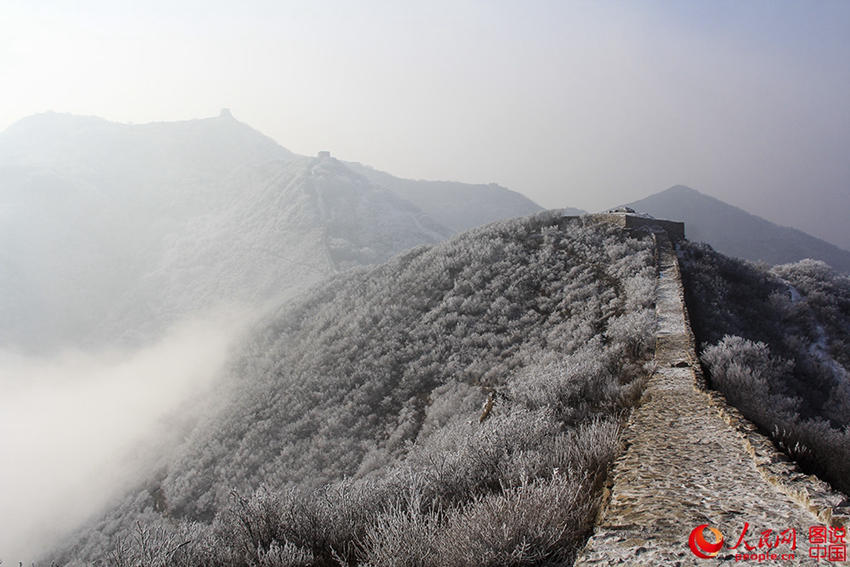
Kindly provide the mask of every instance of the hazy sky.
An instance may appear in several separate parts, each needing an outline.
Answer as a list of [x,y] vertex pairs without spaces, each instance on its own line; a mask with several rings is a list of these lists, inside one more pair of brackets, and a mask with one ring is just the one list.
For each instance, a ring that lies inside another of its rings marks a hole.
[[674,184],[683,183],[776,221],[797,226],[850,248],[850,121],[850,1],[744,1],[666,2],[490,1],[356,2],[216,1],[76,2],[0,0],[0,129],[29,114],[50,110],[96,115],[127,123],[215,116],[222,106],[295,152],[309,154],[327,148],[343,159],[362,161],[400,176],[500,183],[520,191],[546,207],[573,206],[594,210],[643,197]]

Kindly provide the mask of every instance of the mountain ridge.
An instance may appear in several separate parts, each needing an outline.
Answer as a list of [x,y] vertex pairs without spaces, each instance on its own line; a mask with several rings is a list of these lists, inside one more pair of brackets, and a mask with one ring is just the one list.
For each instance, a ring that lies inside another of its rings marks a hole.
[[[105,556],[116,537],[127,537],[139,522],[166,530],[199,529],[207,534],[193,536],[192,553],[216,553],[215,559],[186,563],[248,565],[254,556],[290,542],[315,560],[280,564],[334,565],[333,553],[345,553],[352,564],[364,564],[363,553],[380,553],[381,545],[366,546],[366,532],[397,499],[401,506],[410,490],[435,506],[415,506],[416,515],[439,508],[460,521],[486,497],[499,503],[509,482],[515,491],[526,485],[545,492],[522,506],[540,506],[560,498],[555,523],[540,520],[541,546],[550,557],[570,557],[596,507],[600,476],[614,452],[621,411],[635,402],[651,343],[651,294],[655,280],[653,244],[649,234],[630,235],[611,224],[587,218],[569,221],[552,211],[477,228],[432,246],[420,246],[381,264],[338,274],[265,318],[248,339],[213,399],[228,401],[219,412],[204,411],[159,473],[123,498],[67,543],[59,565],[74,557],[90,560]],[[271,520],[269,537],[233,545],[243,532],[231,526],[231,504],[265,507],[295,516]],[[440,565],[475,565],[477,553],[462,546]],[[485,519],[485,529],[500,530],[506,518]],[[498,544],[506,560],[515,545],[510,539]],[[491,409],[482,414],[479,404],[489,398]],[[405,553],[415,558],[417,547],[404,545]],[[445,527],[445,538],[464,528]],[[580,499],[560,491],[569,486]],[[376,564],[397,564],[397,557]]]
[[[347,162],[349,166],[375,183],[392,191],[409,200],[425,212],[456,233],[497,220],[504,220],[511,217],[523,216],[542,211],[541,207],[520,193],[501,186],[495,183],[481,184],[470,184],[444,180],[404,179],[357,162]],[[579,211],[577,208],[568,211]]]
[[22,345],[60,345],[69,338],[96,343],[109,337],[136,342],[196,309],[205,309],[220,301],[262,301],[296,292],[337,270],[364,263],[379,262],[406,248],[443,239],[449,234],[412,205],[336,163],[295,155],[264,135],[226,115],[201,120],[130,125],[116,124],[102,119],[52,113],[26,118],[0,134],[0,267],[2,288],[0,342]]
[[24,118],[0,133],[0,290],[0,344],[57,345],[69,338],[95,343],[112,336],[135,342],[187,313],[187,309],[205,308],[217,301],[263,301],[297,292],[334,272],[362,264],[379,263],[410,247],[442,240],[457,230],[446,228],[441,219],[465,219],[465,227],[539,210],[537,206],[515,192],[497,208],[486,209],[490,196],[507,194],[503,188],[452,183],[452,189],[476,193],[475,202],[464,208],[445,203],[425,212],[416,204],[418,194],[429,190],[415,182],[406,194],[378,184],[337,158],[298,156],[224,110],[215,118],[125,125],[95,117],[45,113]]
[[809,258],[825,261],[840,271],[850,274],[850,252],[795,228],[778,225],[742,209],[683,185],[675,185],[665,190],[628,204],[632,209],[662,218],[669,218],[684,221],[688,239],[694,241],[704,241],[722,253],[752,261],[764,261],[770,264],[786,264]]

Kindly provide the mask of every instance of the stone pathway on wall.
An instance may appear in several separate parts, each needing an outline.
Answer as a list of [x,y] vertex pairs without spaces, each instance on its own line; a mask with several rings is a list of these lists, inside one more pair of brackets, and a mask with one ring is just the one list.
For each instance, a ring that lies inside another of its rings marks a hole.
[[[774,535],[791,528],[796,529],[796,560],[764,561],[744,561],[739,564],[780,565],[835,564],[809,559],[808,528],[824,522],[784,491],[779,483],[768,481],[763,470],[758,468],[747,437],[718,404],[719,395],[705,392],[698,386],[693,338],[687,321],[677,258],[667,237],[658,234],[659,276],[657,308],[658,326],[656,352],[657,369],[650,379],[642,399],[624,435],[625,450],[612,469],[610,497],[593,534],[577,560],[576,566],[619,565],[685,566],[735,562],[735,552],[744,552],[744,544],[733,550],[746,522],[749,526],[745,539],[751,546],[758,546],[761,532],[771,529]],[[703,523],[720,530],[726,543],[714,559],[700,559],[692,553],[687,542],[692,529]],[[779,545],[774,553],[791,553],[789,545]]]

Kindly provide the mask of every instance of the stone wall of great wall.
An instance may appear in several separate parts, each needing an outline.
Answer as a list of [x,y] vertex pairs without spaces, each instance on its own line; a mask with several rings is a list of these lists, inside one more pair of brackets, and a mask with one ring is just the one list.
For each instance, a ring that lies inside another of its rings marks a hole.
[[[679,265],[672,242],[684,236],[683,224],[680,232],[656,231],[658,270],[655,369],[623,435],[623,450],[611,471],[595,530],[574,564],[581,567],[608,565],[693,565],[736,562],[735,553],[745,551],[745,543],[732,550],[747,523],[749,527],[743,540],[756,547],[764,530],[772,530],[773,538],[788,529],[796,529],[795,560],[760,561],[766,565],[821,565],[833,563],[809,558],[808,528],[814,525],[848,526],[845,497],[825,483],[802,472],[717,392],[707,391],[697,356],[694,337],[689,323]],[[725,546],[710,560],[697,558],[687,543],[691,532],[702,523],[721,531]],[[791,553],[790,544],[780,544],[775,553]],[[619,218],[611,220],[626,228],[635,228]],[[666,230],[670,227],[655,223]]]

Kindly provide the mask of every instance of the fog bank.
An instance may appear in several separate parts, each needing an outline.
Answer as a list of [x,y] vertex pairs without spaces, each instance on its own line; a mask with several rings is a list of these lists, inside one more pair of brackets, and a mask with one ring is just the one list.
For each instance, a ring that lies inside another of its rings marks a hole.
[[167,428],[164,418],[205,389],[224,366],[231,346],[251,320],[241,309],[227,308],[175,325],[155,344],[133,351],[86,352],[70,350],[46,359],[0,351],[0,461],[0,557],[6,564],[32,561],[56,543],[57,539],[105,505],[110,498],[152,466],[150,457],[142,454],[141,446],[153,444]]

